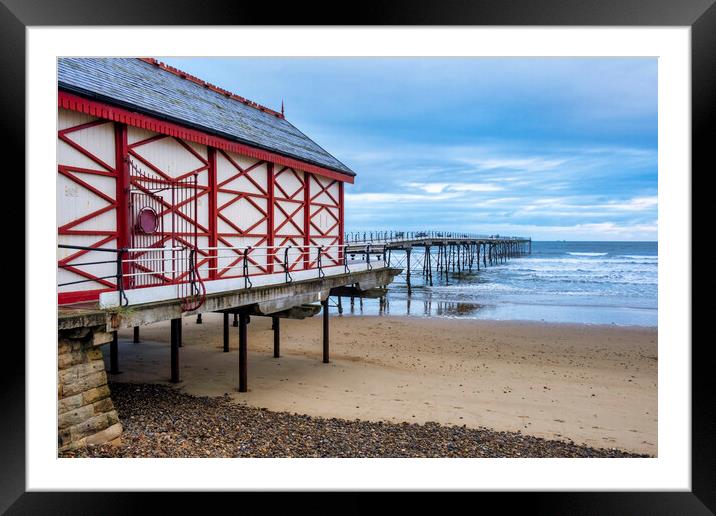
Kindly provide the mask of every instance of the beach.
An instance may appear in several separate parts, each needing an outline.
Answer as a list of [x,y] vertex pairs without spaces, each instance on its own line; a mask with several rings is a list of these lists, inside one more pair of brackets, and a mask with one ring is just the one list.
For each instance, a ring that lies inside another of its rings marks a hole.
[[[234,404],[271,411],[351,421],[422,424],[433,422],[445,426],[508,432],[591,447],[613,449],[657,456],[657,328],[643,327],[493,321],[469,319],[384,316],[331,316],[331,363],[321,363],[321,317],[303,320],[281,320],[281,358],[273,359],[273,335],[270,318],[252,317],[249,326],[249,393],[238,393],[238,328],[231,328],[231,352],[222,353],[222,315],[203,314],[203,324],[195,324],[195,317],[184,318],[181,354],[181,383],[170,388],[191,396],[225,397]],[[141,327],[141,343],[133,344],[131,331],[120,331],[119,360],[121,375],[111,375],[111,383],[169,384],[169,322]]]

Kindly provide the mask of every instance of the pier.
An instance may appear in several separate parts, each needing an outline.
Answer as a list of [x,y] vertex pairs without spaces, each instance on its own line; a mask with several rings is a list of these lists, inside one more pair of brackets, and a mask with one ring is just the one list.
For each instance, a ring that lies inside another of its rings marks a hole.
[[[433,286],[433,275],[448,281],[450,273],[457,273],[478,271],[489,266],[506,263],[509,259],[531,254],[532,248],[532,241],[530,237],[490,235],[454,232],[432,231],[378,231],[374,232],[353,232],[345,235],[346,254],[364,253],[367,257],[373,254],[384,257],[387,266],[402,268],[409,294],[411,290],[411,278],[413,274],[421,274],[426,285]],[[394,251],[402,251],[403,255],[395,258]],[[413,249],[421,249],[420,253],[413,253]]]

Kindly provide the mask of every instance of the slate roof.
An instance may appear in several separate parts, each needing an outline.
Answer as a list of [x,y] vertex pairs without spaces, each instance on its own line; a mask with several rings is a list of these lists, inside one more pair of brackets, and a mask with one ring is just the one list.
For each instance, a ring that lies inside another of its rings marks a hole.
[[292,125],[281,114],[237,96],[229,97],[230,93],[207,84],[191,76],[184,78],[178,74],[178,70],[134,58],[58,58],[58,87],[63,90],[131,108],[141,113],[183,124],[203,131],[349,175],[355,176],[354,172]]

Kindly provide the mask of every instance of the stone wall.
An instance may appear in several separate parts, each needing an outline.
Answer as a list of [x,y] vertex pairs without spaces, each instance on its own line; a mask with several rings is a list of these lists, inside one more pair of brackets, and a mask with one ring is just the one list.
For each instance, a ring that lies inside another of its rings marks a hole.
[[59,450],[63,451],[85,446],[107,443],[119,445],[122,427],[111,399],[103,357],[99,346],[111,342],[112,334],[104,331],[104,327],[98,326],[61,330],[58,334],[58,438]]

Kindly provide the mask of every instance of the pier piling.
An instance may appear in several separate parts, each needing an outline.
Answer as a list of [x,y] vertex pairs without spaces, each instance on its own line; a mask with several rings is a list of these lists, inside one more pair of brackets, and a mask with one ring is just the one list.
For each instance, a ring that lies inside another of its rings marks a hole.
[[229,352],[230,337],[229,326],[229,313],[224,312],[223,317],[223,352]]
[[112,339],[110,345],[110,374],[118,374],[120,373],[118,365],[118,332],[114,331],[112,334]]
[[177,319],[178,321],[178,336],[179,334],[178,341],[178,345],[179,347],[183,347],[183,342],[182,333],[183,327],[182,323],[183,321],[181,317]]
[[406,278],[408,293],[410,296],[411,292],[411,248],[407,246],[406,251]]
[[238,317],[239,319],[239,392],[247,392],[247,375],[247,333],[248,315],[244,313],[240,313]]
[[329,363],[329,311],[328,298],[321,302],[323,313],[323,363]]
[[170,350],[171,360],[171,372],[170,381],[177,384],[180,380],[179,357],[179,350],[181,338],[181,318],[177,319],[172,319],[170,324],[171,338]]
[[272,317],[273,339],[273,358],[280,358],[280,319],[277,317]]
[[134,326],[133,329],[133,343],[140,343],[140,333],[139,326]]

